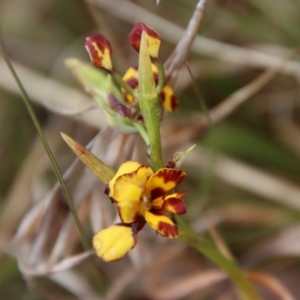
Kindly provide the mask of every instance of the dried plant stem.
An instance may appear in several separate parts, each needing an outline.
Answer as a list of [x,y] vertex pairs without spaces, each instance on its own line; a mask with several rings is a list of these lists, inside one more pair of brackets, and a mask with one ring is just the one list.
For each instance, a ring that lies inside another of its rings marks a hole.
[[[191,51],[198,54],[204,55],[228,62],[240,64],[244,66],[265,68],[277,65],[281,59],[274,55],[268,54],[254,50],[232,45],[198,35],[197,34],[191,47]],[[185,29],[157,15],[130,1],[125,1],[117,0],[113,1],[101,0],[87,0],[89,3],[106,10],[131,24],[138,22],[142,19],[147,24],[155,28],[159,28],[161,36],[167,41],[177,44],[185,33]],[[300,65],[298,62],[288,61],[284,73],[298,76],[300,73]],[[165,77],[169,77],[167,73]]]
[[285,68],[290,59],[292,59],[300,52],[300,48],[296,48],[287,54],[287,56],[281,59],[279,63],[273,67],[269,68],[266,70],[254,80],[225,99],[217,106],[210,111],[211,118],[214,123],[217,123],[223,120],[234,111],[243,103],[253,95],[256,93],[269,82],[279,73]]
[[176,47],[165,63],[164,65],[166,70],[167,78],[167,82],[172,86],[173,86],[179,74],[179,72],[187,58],[188,54],[189,54],[193,43],[198,31],[200,25],[203,19],[206,6],[206,0],[199,0],[195,10],[184,33],[181,38]]

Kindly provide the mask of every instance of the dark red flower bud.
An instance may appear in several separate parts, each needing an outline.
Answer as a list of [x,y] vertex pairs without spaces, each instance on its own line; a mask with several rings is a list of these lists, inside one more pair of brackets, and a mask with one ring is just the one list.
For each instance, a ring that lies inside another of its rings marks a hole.
[[146,34],[146,36],[149,52],[150,57],[154,59],[158,59],[161,40],[161,38],[159,34],[150,27],[144,23],[138,22],[134,27],[129,35],[129,39],[130,43],[134,49],[139,53],[141,40],[143,30]]
[[110,43],[104,36],[97,34],[93,35],[91,35],[86,37],[85,42],[85,47],[87,51],[94,66],[98,68],[101,68],[109,72],[113,71],[113,68],[111,58],[112,48]]

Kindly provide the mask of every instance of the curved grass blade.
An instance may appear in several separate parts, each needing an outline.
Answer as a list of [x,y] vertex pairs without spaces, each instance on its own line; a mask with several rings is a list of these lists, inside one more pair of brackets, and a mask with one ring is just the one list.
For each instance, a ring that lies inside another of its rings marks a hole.
[[[12,75],[20,91],[23,101],[41,140],[50,160],[54,170],[56,176],[60,184],[66,201],[74,220],[79,233],[81,242],[84,249],[86,251],[90,250],[89,244],[85,236],[85,234],[75,208],[69,194],[66,186],[64,182],[63,177],[60,171],[57,163],[46,139],[44,135],[38,120],[34,112],[30,102],[30,99],[17,74],[11,62],[4,44],[2,32],[0,27],[0,44],[3,56]],[[98,278],[99,278],[99,274],[95,268],[93,264],[91,264],[92,272],[98,284],[101,282]]]

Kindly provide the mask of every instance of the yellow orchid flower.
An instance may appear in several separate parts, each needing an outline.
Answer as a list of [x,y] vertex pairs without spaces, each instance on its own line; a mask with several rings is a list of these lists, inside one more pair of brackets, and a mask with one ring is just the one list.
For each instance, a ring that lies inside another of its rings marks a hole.
[[186,174],[179,169],[163,168],[154,173],[150,167],[132,161],[128,161],[121,165],[118,171],[108,184],[105,191],[116,206],[122,223],[116,224],[97,233],[93,239],[93,245],[97,255],[106,261],[111,261],[120,259],[137,244],[137,234],[147,222],[157,232],[163,236],[174,238],[178,237],[178,229],[176,224],[170,216],[173,214],[184,214],[186,211],[186,206],[182,198],[185,192],[180,192],[167,194],[172,190],[183,180]]

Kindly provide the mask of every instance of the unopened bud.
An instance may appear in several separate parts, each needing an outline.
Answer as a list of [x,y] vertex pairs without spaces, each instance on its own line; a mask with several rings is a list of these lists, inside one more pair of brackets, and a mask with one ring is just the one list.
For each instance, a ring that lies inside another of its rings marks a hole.
[[95,67],[103,69],[110,73],[114,70],[113,69],[111,58],[112,48],[110,43],[104,36],[97,34],[93,35],[91,35],[86,37],[85,42],[85,47],[89,55],[92,62]]

